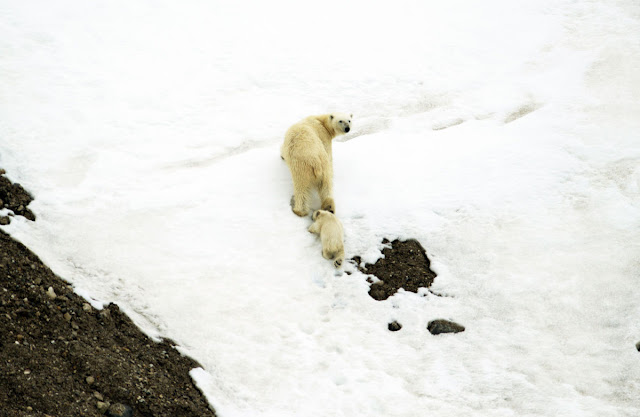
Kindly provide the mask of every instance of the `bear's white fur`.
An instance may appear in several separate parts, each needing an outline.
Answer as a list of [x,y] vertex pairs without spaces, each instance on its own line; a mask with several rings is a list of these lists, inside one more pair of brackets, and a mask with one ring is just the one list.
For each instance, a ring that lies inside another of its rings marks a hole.
[[335,268],[340,268],[344,260],[343,226],[335,214],[325,210],[316,210],[313,214],[314,223],[308,228],[309,232],[319,235],[322,243],[322,255],[325,259],[334,260],[334,264]]
[[311,193],[314,189],[318,191],[320,197],[322,209],[335,212],[335,206],[333,195],[332,139],[338,135],[350,132],[352,115],[341,113],[328,114],[308,117],[290,127],[285,134],[285,139],[281,149],[281,156],[288,165],[293,179],[294,193],[291,203],[293,212],[299,216],[306,216],[309,212],[309,205]]

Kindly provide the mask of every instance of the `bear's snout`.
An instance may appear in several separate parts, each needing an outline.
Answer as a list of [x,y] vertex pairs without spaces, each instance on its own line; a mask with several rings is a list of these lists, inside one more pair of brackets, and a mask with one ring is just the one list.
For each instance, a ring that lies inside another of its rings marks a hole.
[[346,126],[348,127],[345,127],[345,131],[347,134],[350,130],[350,127]]

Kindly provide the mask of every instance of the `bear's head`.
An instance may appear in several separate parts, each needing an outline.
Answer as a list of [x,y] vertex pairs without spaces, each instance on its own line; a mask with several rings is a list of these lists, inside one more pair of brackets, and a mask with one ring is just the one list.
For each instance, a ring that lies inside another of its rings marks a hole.
[[352,114],[340,113],[331,113],[330,118],[331,122],[336,134],[340,134],[347,133],[351,130],[351,120],[353,116]]
[[329,211],[320,209],[314,212],[312,216],[312,220],[315,221],[322,218],[326,216],[329,217],[333,215],[334,214]]

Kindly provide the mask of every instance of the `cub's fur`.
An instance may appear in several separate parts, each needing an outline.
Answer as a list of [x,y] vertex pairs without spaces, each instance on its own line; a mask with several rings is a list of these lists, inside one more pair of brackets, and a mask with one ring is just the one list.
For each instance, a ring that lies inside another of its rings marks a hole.
[[335,268],[340,268],[344,260],[343,226],[335,214],[325,210],[316,210],[312,216],[314,223],[308,228],[309,232],[319,235],[322,243],[322,255],[325,259],[334,260],[334,264]]

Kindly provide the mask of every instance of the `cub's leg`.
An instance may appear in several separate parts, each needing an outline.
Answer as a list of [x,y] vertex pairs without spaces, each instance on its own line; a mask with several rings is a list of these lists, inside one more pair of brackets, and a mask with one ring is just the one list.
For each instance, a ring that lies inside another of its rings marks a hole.
[[335,268],[339,268],[342,266],[344,259],[344,248],[337,253],[335,258],[334,265]]
[[316,223],[314,222],[308,229],[309,232],[314,234],[318,234],[320,233],[320,229],[318,223]]

